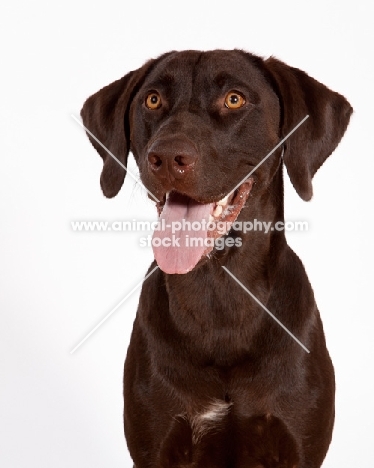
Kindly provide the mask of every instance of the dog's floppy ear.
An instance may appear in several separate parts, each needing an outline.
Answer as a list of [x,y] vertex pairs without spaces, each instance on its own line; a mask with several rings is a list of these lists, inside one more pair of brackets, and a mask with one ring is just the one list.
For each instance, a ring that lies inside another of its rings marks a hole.
[[[87,99],[81,111],[81,115],[84,125],[122,164],[126,167],[130,144],[129,139],[129,126],[128,115],[131,102],[154,61],[153,59],[139,69],[132,71],[120,79],[105,87]],[[100,181],[104,195],[109,198],[114,197],[119,192],[125,177],[125,170],[92,136],[88,134],[89,139],[102,158],[104,163]]]
[[310,117],[286,140],[285,145],[284,161],[291,181],[300,197],[306,201],[310,200],[313,194],[312,185],[312,179],[315,173],[334,150],[340,141],[347,127],[352,112],[352,108],[346,99],[341,95],[332,91],[299,69],[291,67],[272,57],[264,62],[267,69],[271,73],[272,83],[280,99],[281,111],[281,137],[285,137],[307,114]]

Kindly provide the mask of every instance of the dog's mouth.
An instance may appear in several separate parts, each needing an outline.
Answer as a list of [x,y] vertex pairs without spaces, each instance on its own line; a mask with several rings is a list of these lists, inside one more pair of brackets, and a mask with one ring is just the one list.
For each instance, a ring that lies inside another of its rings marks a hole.
[[169,274],[184,274],[192,270],[203,257],[209,255],[215,246],[215,241],[229,232],[231,226],[236,220],[248,199],[254,180],[250,177],[233,192],[214,202],[203,203],[176,191],[172,191],[165,195],[162,201],[157,204],[159,216],[159,224],[153,235],[152,244],[155,258],[160,269]]

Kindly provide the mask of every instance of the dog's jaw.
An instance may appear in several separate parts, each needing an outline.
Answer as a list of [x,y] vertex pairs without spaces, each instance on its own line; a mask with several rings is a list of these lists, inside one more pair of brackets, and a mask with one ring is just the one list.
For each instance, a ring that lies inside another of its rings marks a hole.
[[215,247],[215,240],[227,234],[247,201],[253,185],[253,179],[249,178],[232,193],[226,195],[218,201],[209,203],[203,203],[181,194],[174,192],[165,195],[163,203],[158,203],[157,207],[160,217],[158,229],[156,228],[152,241],[155,258],[161,270],[168,274],[184,274],[194,269],[201,259],[209,255]]

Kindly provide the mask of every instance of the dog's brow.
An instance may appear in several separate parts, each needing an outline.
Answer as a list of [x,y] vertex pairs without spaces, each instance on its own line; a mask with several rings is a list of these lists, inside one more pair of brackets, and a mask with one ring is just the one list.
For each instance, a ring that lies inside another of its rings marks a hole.
[[260,97],[258,93],[250,86],[248,82],[244,81],[237,77],[227,72],[220,72],[212,81],[219,87],[221,91],[232,89],[239,88],[238,91],[243,90],[246,94],[252,104],[258,104],[260,101]]
[[246,86],[247,88],[248,84],[242,81],[235,76],[227,72],[221,72],[213,79],[214,83],[218,85],[221,89],[226,85],[229,83],[234,83],[237,85]]
[[160,76],[156,79],[151,82],[149,86],[152,87],[168,87],[174,84],[176,80],[175,81],[175,77],[171,74],[170,73],[166,73],[166,74]]

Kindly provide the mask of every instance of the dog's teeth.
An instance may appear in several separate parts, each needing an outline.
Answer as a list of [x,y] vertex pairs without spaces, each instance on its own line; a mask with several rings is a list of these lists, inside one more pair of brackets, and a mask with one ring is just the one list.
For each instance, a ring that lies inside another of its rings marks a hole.
[[166,191],[165,200],[167,200],[169,198],[170,192],[171,191],[167,192]]
[[221,205],[217,205],[213,212],[213,216],[215,217],[219,217],[222,213],[223,207]]
[[216,204],[220,206],[225,206],[227,203],[229,196],[228,194],[227,196],[217,202]]

